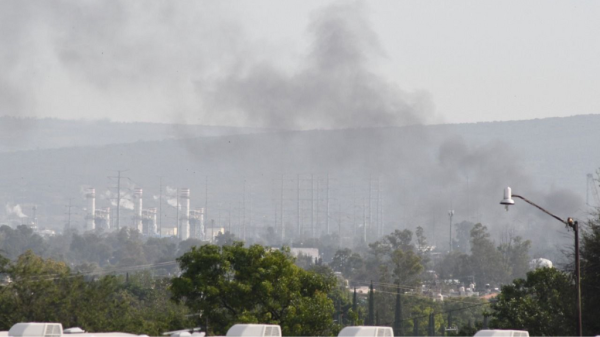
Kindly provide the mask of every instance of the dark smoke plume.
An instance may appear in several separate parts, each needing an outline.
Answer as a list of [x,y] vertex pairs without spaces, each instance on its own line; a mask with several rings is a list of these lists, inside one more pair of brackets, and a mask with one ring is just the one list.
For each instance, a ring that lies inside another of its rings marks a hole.
[[289,129],[338,128],[396,126],[429,122],[433,119],[433,107],[428,94],[423,92],[407,93],[370,70],[370,62],[383,53],[364,13],[364,7],[357,3],[338,3],[314,13],[308,29],[312,42],[311,49],[296,72],[287,72],[266,63],[247,64],[243,60],[225,76],[220,77],[208,87],[202,86],[199,91],[208,108],[216,114],[223,114],[230,119],[240,119],[247,125]]

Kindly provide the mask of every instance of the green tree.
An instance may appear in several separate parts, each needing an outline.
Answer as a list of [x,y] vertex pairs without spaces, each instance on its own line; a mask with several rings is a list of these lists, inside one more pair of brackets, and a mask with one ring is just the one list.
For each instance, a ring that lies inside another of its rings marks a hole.
[[47,249],[47,244],[42,237],[34,233],[30,227],[25,225],[19,225],[14,229],[6,225],[2,225],[0,228],[0,246],[4,252],[5,256],[10,259],[14,259],[29,250],[38,254],[44,253]]
[[201,322],[209,321],[208,333],[213,334],[224,334],[232,324],[242,322],[255,322],[280,324],[285,335],[327,335],[335,333],[333,321],[334,306],[332,301],[327,295],[335,286],[335,280],[300,268],[296,266],[288,251],[273,250],[257,245],[246,248],[239,242],[229,246],[206,245],[199,247],[194,247],[178,259],[181,270],[181,276],[172,279],[171,290],[176,301],[182,301],[195,312],[202,313]]
[[527,273],[527,279],[515,279],[512,284],[503,286],[497,302],[492,305],[493,308],[491,326],[497,328],[527,330],[532,336],[567,336],[576,334],[574,302],[575,288],[569,275],[554,268],[543,268]]
[[585,227],[585,231],[581,230],[582,234],[581,251],[581,284],[583,315],[582,323],[584,334],[589,335],[599,334],[600,328],[600,306],[597,304],[600,303],[600,288],[597,281],[600,280],[600,213],[596,213],[595,218],[590,219]]
[[455,229],[455,236],[456,238],[453,243],[453,250],[458,251],[467,254],[470,250],[470,233],[473,228],[475,224],[471,222],[467,221],[463,221],[454,225]]
[[507,241],[499,246],[498,249],[503,257],[504,265],[509,266],[510,272],[510,279],[524,278],[529,269],[529,263],[530,261],[529,250],[531,246],[531,241],[527,240],[523,240],[520,236],[510,236]]
[[374,325],[375,323],[375,309],[374,290],[372,280],[369,287],[368,304],[368,318],[366,322],[366,325]]
[[417,245],[418,251],[421,252],[425,252],[427,249],[427,240],[424,234],[424,231],[423,227],[419,226],[416,229]]
[[191,324],[186,320],[187,308],[170,300],[170,294],[164,279],[155,279],[147,273],[143,275],[134,274],[126,284],[122,277],[112,275],[101,277],[76,275],[64,263],[42,258],[28,250],[15,261],[3,264],[2,272],[7,274],[12,281],[4,286],[0,286],[0,330],[8,330],[14,323],[31,321],[60,322],[66,327],[78,326],[90,332],[107,331],[120,331],[140,334],[157,335],[165,331],[182,328]]
[[336,251],[336,252],[331,263],[329,265],[333,270],[341,272],[345,277],[353,279],[355,275],[361,272],[364,266],[364,262],[362,257],[358,253],[352,252],[352,250],[347,248]]
[[391,259],[391,263],[393,267],[393,277],[395,282],[404,285],[414,285],[418,283],[418,275],[425,269],[421,263],[421,258],[411,250],[403,251],[401,249],[397,249],[392,254]]
[[509,268],[505,263],[501,254],[496,248],[494,243],[491,239],[486,227],[478,222],[471,231],[471,254],[470,261],[475,279],[480,286],[490,283],[499,283],[508,282],[509,276]]
[[394,330],[394,335],[397,336],[403,336],[404,334],[402,315],[402,307],[401,300],[400,287],[398,286],[396,297],[394,316],[394,322],[393,326]]
[[224,232],[226,233],[219,233],[215,238],[215,244],[216,244],[220,246],[230,245],[234,244],[237,240],[234,234],[228,231]]

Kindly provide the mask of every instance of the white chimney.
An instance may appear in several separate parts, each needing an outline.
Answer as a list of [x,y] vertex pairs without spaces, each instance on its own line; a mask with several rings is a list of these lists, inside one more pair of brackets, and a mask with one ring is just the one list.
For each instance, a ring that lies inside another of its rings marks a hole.
[[143,229],[142,233],[146,235],[157,235],[157,208],[151,208],[143,210]]
[[93,188],[89,188],[86,194],[87,204],[86,225],[86,230],[94,230],[95,228],[95,189]]
[[106,231],[110,230],[110,207],[106,207],[108,208],[101,208],[96,210],[95,213],[95,222],[97,226],[95,227],[98,229],[106,230]]
[[180,188],[180,199],[181,209],[179,221],[178,235],[180,240],[187,240],[190,236],[190,225],[189,221],[190,211],[190,188]]
[[135,188],[133,194],[134,209],[133,224],[132,228],[138,230],[141,234],[143,230],[142,217],[142,188]]

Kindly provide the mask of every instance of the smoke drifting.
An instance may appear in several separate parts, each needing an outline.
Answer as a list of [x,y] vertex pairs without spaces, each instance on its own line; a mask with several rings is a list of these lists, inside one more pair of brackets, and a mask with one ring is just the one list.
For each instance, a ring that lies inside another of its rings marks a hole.
[[18,204],[13,206],[10,204],[6,204],[5,206],[5,210],[8,217],[26,218],[27,216],[22,211],[22,207]]
[[365,7],[359,3],[340,3],[317,11],[313,16],[308,29],[312,41],[311,48],[296,72],[288,72],[266,63],[246,64],[243,60],[227,74],[208,85],[199,86],[198,91],[206,104],[205,109],[225,116],[229,119],[240,119],[246,125],[288,129],[341,128],[395,126],[430,122],[433,118],[433,103],[426,92],[409,93],[388,82],[371,70],[370,62],[381,55],[382,51],[365,15]]
[[[34,116],[40,109],[73,119],[82,110],[89,117],[110,111],[116,119],[147,120],[165,113],[178,122],[189,118],[197,123],[268,127],[278,129],[352,129],[326,132],[308,131],[213,139],[188,139],[172,147],[147,146],[144,151],[103,149],[94,154],[94,166],[88,170],[97,176],[123,163],[136,174],[150,176],[143,183],[149,185],[156,183],[156,169],[175,178],[178,187],[211,176],[212,199],[235,204],[246,197],[242,182],[259,176],[252,184],[256,207],[269,214],[280,193],[272,193],[272,178],[280,179],[282,171],[288,175],[305,174],[303,183],[308,184],[308,176],[329,174],[339,184],[331,191],[345,214],[353,214],[369,194],[367,180],[380,175],[388,228],[413,228],[422,223],[431,237],[446,235],[446,211],[454,208],[457,220],[480,221],[495,230],[512,222],[551,221],[525,204],[506,214],[498,203],[505,185],[562,215],[571,215],[580,203],[567,193],[537,187],[512,151],[501,143],[468,144],[459,136],[449,135],[439,129],[420,126],[392,128],[381,127],[425,124],[437,121],[432,100],[426,92],[409,92],[386,80],[374,70],[374,63],[384,54],[361,3],[338,3],[314,12],[307,29],[311,44],[302,59],[293,67],[277,67],[271,54],[265,57],[259,49],[245,40],[242,29],[216,13],[218,5],[206,3],[156,2],[70,2],[32,3],[0,1],[0,25],[5,52],[0,63],[0,114]],[[522,226],[520,230],[544,239],[554,231],[541,231],[548,226]],[[177,207],[176,189],[167,187],[166,204]],[[349,216],[344,219],[348,231],[354,230],[362,220]],[[130,194],[123,194],[121,204],[123,208],[134,209]],[[116,207],[116,194],[108,191],[102,196]],[[73,88],[68,97],[64,97],[65,88]],[[36,161],[29,168],[44,167]],[[74,161],[89,159],[81,154]]]
[[[134,204],[132,200],[133,198],[131,194],[127,192],[123,191],[121,191],[120,205],[122,209],[133,210],[134,208]],[[117,193],[107,190],[104,194],[100,195],[101,199],[109,201],[111,205],[116,207],[118,198],[117,197]]]

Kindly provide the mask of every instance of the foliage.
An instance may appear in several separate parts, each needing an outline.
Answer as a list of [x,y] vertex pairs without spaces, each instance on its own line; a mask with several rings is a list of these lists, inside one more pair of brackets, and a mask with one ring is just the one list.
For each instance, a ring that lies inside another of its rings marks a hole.
[[72,273],[65,263],[41,258],[29,250],[15,261],[4,264],[2,272],[9,276],[11,281],[0,288],[0,330],[8,330],[14,323],[33,321],[60,322],[65,327],[79,326],[88,331],[94,332],[103,331],[119,331],[151,335],[157,335],[165,331],[186,327],[191,323],[186,320],[187,309],[170,301],[170,294],[165,279],[156,279],[147,274],[132,275],[127,282],[123,277],[114,276],[92,277]]
[[569,275],[554,268],[543,268],[527,273],[527,279],[515,279],[511,285],[503,286],[497,302],[492,305],[493,309],[491,325],[495,328],[528,330],[530,335],[536,336],[553,335],[561,335],[566,336],[575,334],[574,303],[575,295],[573,283]]
[[505,262],[500,251],[496,249],[494,242],[491,239],[486,227],[478,222],[471,231],[471,251],[470,264],[476,281],[480,286],[490,283],[504,283],[509,281],[509,267]]
[[218,233],[215,239],[215,243],[220,246],[228,245],[232,245],[236,242],[236,238],[234,234],[228,231],[224,232],[226,233]]
[[581,230],[583,233],[581,247],[581,277],[583,316],[583,326],[584,334],[597,334],[600,330],[600,320],[597,319],[600,315],[600,287],[598,280],[600,280],[600,214],[596,214],[594,218],[588,221],[585,231]]
[[348,248],[343,248],[345,249],[338,250],[335,254],[332,261],[329,265],[334,270],[342,273],[347,278],[353,279],[360,275],[363,271],[364,267],[364,261],[361,255],[353,251]]
[[211,334],[224,334],[232,324],[242,322],[255,322],[280,324],[285,335],[327,335],[335,333],[332,316],[334,311],[332,300],[326,296],[335,286],[335,280],[297,267],[287,251],[269,250],[259,245],[254,245],[246,249],[241,242],[228,246],[205,245],[193,248],[178,259],[182,272],[180,276],[173,279],[171,288],[175,300],[183,302],[195,312],[201,313],[201,320],[208,323],[207,331]]
[[504,265],[509,267],[510,273],[509,279],[524,278],[529,268],[530,258],[528,254],[532,242],[528,240],[524,240],[519,236],[510,236],[507,241],[498,247],[499,252],[501,253],[504,261]]
[[458,251],[467,254],[470,250],[471,231],[475,225],[474,223],[467,221],[463,221],[454,225],[455,231],[455,239],[453,243],[453,250]]
[[47,250],[48,246],[41,236],[35,234],[29,226],[22,225],[18,226],[14,229],[6,225],[2,225],[0,228],[0,246],[2,249],[5,256],[10,259],[14,259],[27,250],[31,250],[37,254],[42,254]]

